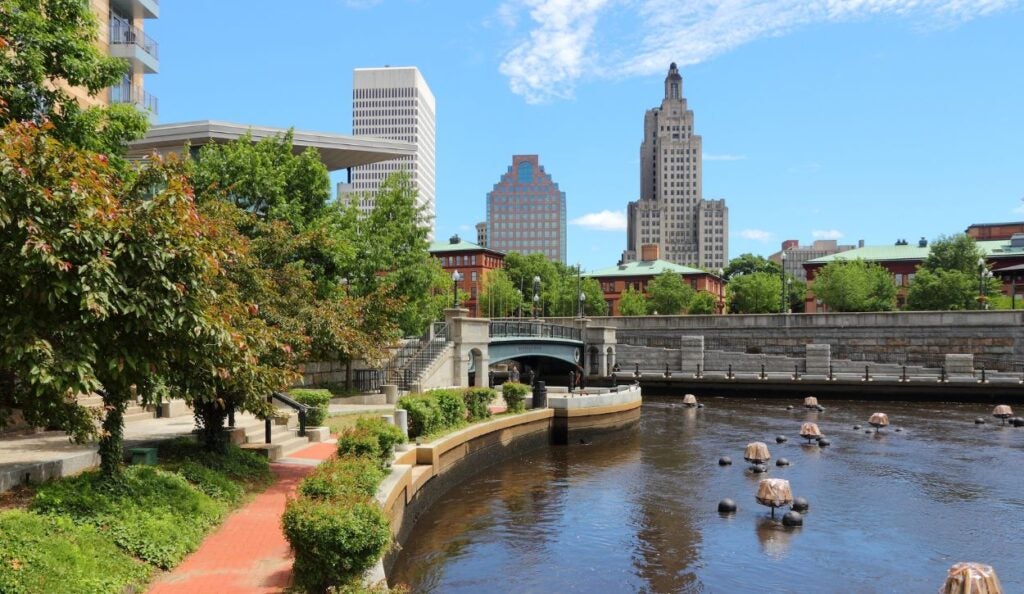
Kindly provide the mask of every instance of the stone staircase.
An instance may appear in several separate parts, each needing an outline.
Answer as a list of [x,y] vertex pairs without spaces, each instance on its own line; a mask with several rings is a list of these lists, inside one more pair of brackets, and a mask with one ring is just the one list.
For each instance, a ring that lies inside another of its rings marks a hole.
[[237,444],[243,449],[250,450],[265,456],[271,461],[276,461],[304,448],[311,443],[323,441],[329,437],[328,431],[325,427],[313,428],[307,427],[306,436],[299,436],[298,414],[291,410],[279,409],[280,416],[271,422],[271,443],[265,443],[265,421],[252,418],[237,421],[232,434],[232,442]]

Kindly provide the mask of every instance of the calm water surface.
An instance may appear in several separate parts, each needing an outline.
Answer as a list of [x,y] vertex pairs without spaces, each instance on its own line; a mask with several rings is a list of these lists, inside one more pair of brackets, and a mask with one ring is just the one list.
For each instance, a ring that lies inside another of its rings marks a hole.
[[[805,412],[799,399],[705,399],[705,409],[687,409],[667,399],[645,399],[640,425],[588,445],[545,448],[486,470],[449,492],[422,517],[392,572],[393,581],[409,584],[414,592],[460,593],[507,592],[787,592],[802,593],[937,592],[950,565],[963,559],[993,564],[1007,593],[1024,593],[1024,430],[1001,426],[989,416],[992,406],[930,403],[870,403],[824,400],[825,413]],[[766,441],[774,459],[767,476],[789,479],[794,495],[806,497],[811,505],[802,528],[785,529],[753,500],[760,475],[749,474],[742,459],[744,446],[754,440]],[[804,446],[797,433],[802,421],[816,421],[832,442],[832,447]],[[892,426],[878,436],[851,429],[877,411],[888,412]],[[726,518],[717,513],[717,502],[726,496],[738,501],[739,512]],[[734,459],[733,467],[719,467],[716,460],[724,454]],[[773,466],[778,457],[789,458],[791,467]],[[778,433],[789,437],[789,443],[774,444]],[[974,426],[976,416],[985,416],[989,424]]]

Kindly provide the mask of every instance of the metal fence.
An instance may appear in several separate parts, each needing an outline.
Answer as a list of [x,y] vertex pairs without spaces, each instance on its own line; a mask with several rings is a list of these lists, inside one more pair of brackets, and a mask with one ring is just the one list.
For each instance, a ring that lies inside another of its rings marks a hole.
[[384,369],[360,369],[354,371],[353,378],[353,387],[360,392],[379,392],[383,383]]
[[541,322],[523,321],[490,321],[490,338],[515,337],[529,337],[552,338],[582,341],[582,330],[578,328]]

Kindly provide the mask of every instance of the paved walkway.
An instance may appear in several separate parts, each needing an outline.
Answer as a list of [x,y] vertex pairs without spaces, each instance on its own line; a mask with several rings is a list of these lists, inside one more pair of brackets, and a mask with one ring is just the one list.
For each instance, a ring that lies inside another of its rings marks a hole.
[[330,441],[314,444],[270,465],[277,481],[247,505],[231,514],[216,532],[206,538],[199,549],[186,558],[180,566],[160,577],[149,590],[149,594],[240,594],[281,592],[291,585],[292,555],[281,526],[281,519],[288,496],[293,494],[299,481],[311,471],[315,465],[331,456],[336,450],[335,439]]
[[329,405],[329,414],[336,414],[372,413],[389,414],[393,412],[395,408],[395,404],[335,404],[333,403]]

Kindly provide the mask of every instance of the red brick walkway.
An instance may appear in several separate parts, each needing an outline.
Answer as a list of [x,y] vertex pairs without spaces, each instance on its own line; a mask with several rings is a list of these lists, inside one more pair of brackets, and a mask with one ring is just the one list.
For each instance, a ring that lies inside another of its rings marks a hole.
[[[280,521],[288,495],[293,494],[299,481],[314,468],[310,465],[276,463],[270,465],[277,481],[247,505],[231,514],[217,531],[207,537],[198,550],[187,557],[181,565],[157,579],[150,589],[150,594],[241,594],[281,592],[290,585],[293,558],[281,527]],[[324,460],[335,452],[334,444],[314,444],[288,457]]]

